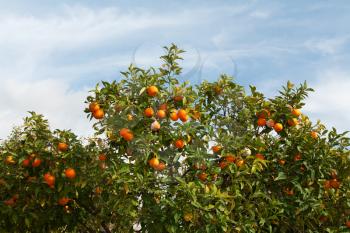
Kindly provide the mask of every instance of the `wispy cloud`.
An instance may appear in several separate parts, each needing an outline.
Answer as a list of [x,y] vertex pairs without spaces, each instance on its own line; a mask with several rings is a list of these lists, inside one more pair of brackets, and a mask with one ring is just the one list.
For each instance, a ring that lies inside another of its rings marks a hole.
[[319,52],[325,55],[333,55],[339,53],[344,46],[349,45],[350,41],[350,35],[346,35],[348,36],[340,36],[331,38],[319,39],[315,39],[309,40],[305,42],[305,47],[315,52]]
[[270,17],[271,15],[271,13],[267,11],[257,10],[255,11],[254,11],[251,13],[250,14],[251,17],[259,19],[266,19]]
[[318,119],[325,123],[329,127],[335,127],[342,131],[350,130],[349,124],[348,123],[350,119],[350,91],[350,71],[334,69],[323,69],[323,72],[318,72],[318,77],[317,81],[313,84],[313,88],[316,92],[311,93],[310,97],[307,101],[305,108],[306,111],[311,117],[314,121],[318,120]]

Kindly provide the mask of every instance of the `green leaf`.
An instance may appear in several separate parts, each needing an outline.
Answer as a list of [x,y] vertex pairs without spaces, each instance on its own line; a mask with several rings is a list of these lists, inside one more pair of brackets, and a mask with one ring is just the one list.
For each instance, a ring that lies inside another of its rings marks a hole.
[[281,180],[285,180],[287,177],[285,173],[283,172],[279,172],[278,175],[274,180],[275,181]]

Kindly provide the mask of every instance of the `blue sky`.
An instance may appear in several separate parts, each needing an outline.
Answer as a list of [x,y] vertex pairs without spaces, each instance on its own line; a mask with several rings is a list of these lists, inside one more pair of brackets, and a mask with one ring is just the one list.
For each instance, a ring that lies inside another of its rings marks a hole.
[[[183,1],[29,1],[0,1],[0,79],[2,83],[0,90],[2,97],[0,102],[4,110],[0,115],[0,138],[5,137],[13,125],[19,123],[29,109],[45,114],[55,127],[72,129],[81,135],[88,135],[91,131],[89,122],[84,120],[83,102],[88,90],[101,80],[111,80],[120,78],[119,72],[125,70],[129,63],[133,61],[140,66],[158,65],[163,46],[173,42],[186,50],[184,65],[184,78],[194,83],[203,79],[214,80],[222,73],[233,74],[237,82],[243,85],[253,84],[269,96],[273,96],[288,79],[295,83],[306,81],[316,90],[307,101],[304,111],[314,119],[321,119],[328,126],[335,126],[341,130],[349,130],[350,112],[350,26],[350,1]],[[203,67],[199,73],[198,67]]]

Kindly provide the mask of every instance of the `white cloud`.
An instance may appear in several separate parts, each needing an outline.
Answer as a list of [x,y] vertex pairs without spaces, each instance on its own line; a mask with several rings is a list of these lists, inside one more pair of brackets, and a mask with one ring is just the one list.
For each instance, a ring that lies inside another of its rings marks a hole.
[[312,84],[312,88],[316,91],[311,93],[308,99],[306,100],[305,111],[310,116],[313,121],[320,119],[327,127],[334,127],[338,129],[343,131],[350,130],[350,124],[349,126],[350,118],[350,91],[350,72],[346,71],[339,70],[333,69],[335,70],[330,70],[320,73],[316,82]]
[[146,12],[129,12],[125,13],[116,8],[109,8],[98,10],[93,10],[88,8],[76,7],[66,7],[62,15],[57,15],[42,17],[10,15],[4,15],[0,17],[0,43],[5,44],[23,46],[29,48],[34,45],[39,49],[56,48],[56,47],[68,49],[71,48],[80,48],[89,45],[89,46],[96,45],[110,38],[121,37],[131,33],[136,30],[153,28],[168,27],[184,23],[184,18],[175,20],[171,17],[152,15]]
[[261,19],[266,19],[270,17],[271,15],[271,13],[267,11],[257,10],[256,10],[252,12],[251,11],[250,15],[252,18]]
[[0,138],[4,139],[9,135],[11,128],[15,125],[19,125],[22,123],[21,119],[28,115],[27,111],[34,111],[43,115],[48,119],[53,129],[57,128],[66,129],[71,129],[83,136],[88,136],[91,132],[91,124],[83,111],[85,107],[84,102],[87,90],[77,91],[73,92],[69,90],[69,86],[59,80],[20,81],[18,80],[5,80],[0,87],[0,93],[2,93],[2,97],[0,100],[0,104],[4,110],[0,114],[0,126],[1,130],[0,134]]
[[304,43],[304,46],[312,51],[320,52],[321,53],[327,55],[332,55],[336,54],[341,51],[342,48],[349,42],[350,36],[340,36],[338,37],[329,38],[323,39],[313,39],[309,40]]
[[[173,16],[151,14],[146,11],[136,11],[124,12],[116,8],[111,8],[96,10],[80,7],[66,7],[64,11],[60,14],[44,16],[45,17],[14,15],[5,15],[0,16],[0,48],[2,52],[0,55],[0,61],[1,78],[5,78],[9,76],[17,78],[32,78],[31,76],[43,62],[50,60],[50,56],[55,52],[76,51],[76,56],[79,56],[79,52],[95,48],[102,48],[106,42],[113,43],[122,48],[124,43],[128,43],[128,40],[133,39],[131,35],[148,35],[143,30],[170,28],[176,25],[187,25],[189,20],[190,14],[183,14],[182,17],[176,18]],[[41,77],[34,77],[37,79]]]

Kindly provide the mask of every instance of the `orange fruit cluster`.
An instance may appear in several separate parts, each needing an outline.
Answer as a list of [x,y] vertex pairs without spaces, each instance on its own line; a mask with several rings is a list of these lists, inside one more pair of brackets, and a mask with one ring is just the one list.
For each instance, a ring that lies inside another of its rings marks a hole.
[[44,175],[44,180],[50,188],[53,188],[55,184],[55,178],[52,174],[48,173],[47,173],[45,174]]
[[166,164],[164,162],[158,161],[160,160],[156,157],[151,158],[148,162],[149,166],[158,171],[162,171],[166,168]]
[[[259,112],[255,115],[258,117],[257,124],[260,127],[268,126],[268,127],[272,128],[278,133],[282,131],[283,131],[283,124],[279,122],[275,122],[273,119],[269,119],[267,120],[271,115],[270,111],[266,109],[264,109]],[[299,122],[298,118],[301,114],[301,110],[300,109],[292,108],[291,111],[292,118],[287,119],[287,124],[290,126],[295,126],[300,123]]]
[[128,141],[132,141],[134,137],[133,133],[132,132],[132,131],[127,128],[122,128],[119,132],[120,136],[125,140]]
[[95,119],[103,119],[105,114],[103,110],[97,102],[91,102],[89,105],[89,109]]

